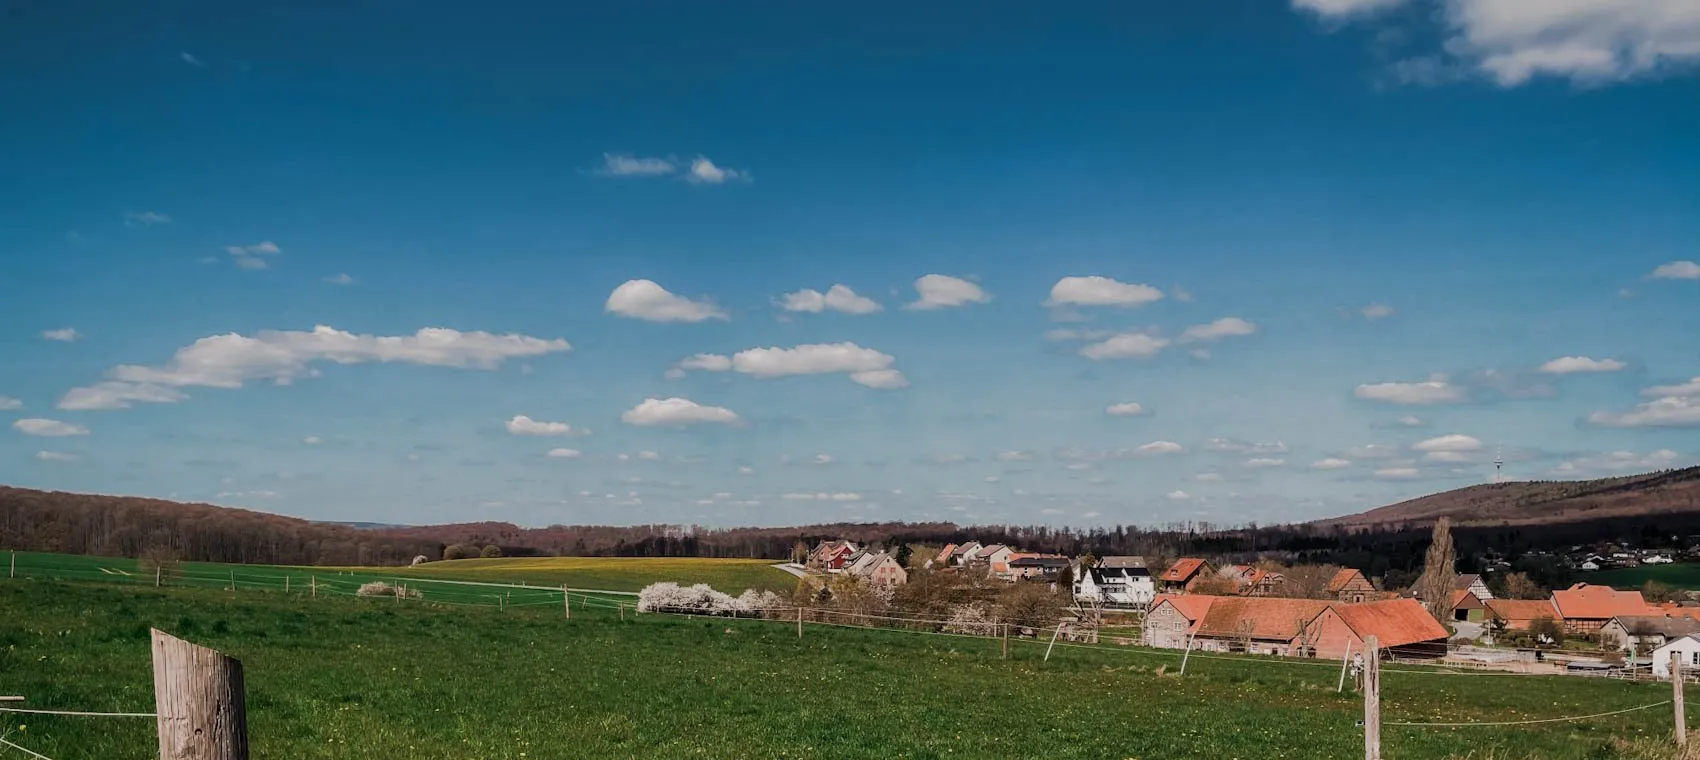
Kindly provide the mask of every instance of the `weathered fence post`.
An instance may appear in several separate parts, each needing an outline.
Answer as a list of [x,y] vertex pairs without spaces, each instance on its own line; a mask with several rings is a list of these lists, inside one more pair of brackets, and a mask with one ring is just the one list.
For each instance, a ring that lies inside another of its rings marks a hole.
[[1348,640],[1346,649],[1343,655],[1341,669],[1337,686],[1337,693],[1343,692],[1343,688],[1351,653],[1351,642]]
[[190,643],[155,629],[151,633],[159,754],[161,760],[247,760],[249,754],[245,718],[245,696],[242,667],[240,661],[213,650]]
[[1006,622],[1002,624],[1002,658],[1007,660],[1009,653],[1009,623]]
[[155,581],[156,588],[161,586],[162,576],[162,568],[156,566]]
[[1670,654],[1670,673],[1673,685],[1674,725],[1676,745],[1680,748],[1686,747],[1687,737],[1685,714],[1685,697],[1683,677],[1683,653],[1673,650]]
[[287,574],[285,577],[285,591],[287,595],[290,591],[290,578]]
[[1183,659],[1178,675],[1184,676],[1188,661],[1194,644],[1196,639],[1196,630],[1189,635],[1183,655]]
[[317,588],[315,575],[310,575],[310,598],[316,600]]
[[802,605],[797,608],[797,636],[800,640],[803,636],[803,627],[804,623],[803,619],[804,611]]
[[622,601],[621,603],[617,603],[618,608],[621,622],[625,622],[625,614],[624,612],[625,606]]
[[15,579],[16,571],[16,551],[14,550],[10,552],[10,570],[9,577]]
[[1059,638],[1065,624],[1059,622],[1052,639],[1046,650],[1044,657],[1044,662],[1048,662],[1049,657],[1053,649],[1058,638]]
[[570,620],[570,600],[568,586],[564,583],[562,587],[563,595],[563,607],[566,619]]
[[1379,639],[1373,635],[1366,638],[1365,667],[1363,677],[1365,760],[1381,760],[1381,732],[1379,694]]
[[234,577],[234,570],[232,569],[229,576],[230,580],[230,585],[229,590],[234,592],[236,588],[236,583]]

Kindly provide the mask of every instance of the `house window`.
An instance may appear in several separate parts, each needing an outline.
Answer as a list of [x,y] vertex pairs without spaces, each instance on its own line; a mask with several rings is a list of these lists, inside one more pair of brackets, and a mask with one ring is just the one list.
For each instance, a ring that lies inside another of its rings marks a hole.
[[1700,666],[1700,651],[1690,652],[1691,665]]

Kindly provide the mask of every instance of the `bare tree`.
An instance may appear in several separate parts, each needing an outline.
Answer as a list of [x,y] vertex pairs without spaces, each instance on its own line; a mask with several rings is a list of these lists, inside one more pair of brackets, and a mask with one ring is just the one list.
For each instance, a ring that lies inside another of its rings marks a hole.
[[1283,579],[1277,591],[1278,596],[1293,598],[1314,599],[1332,599],[1328,586],[1341,567],[1337,565],[1327,564],[1320,565],[1308,564],[1281,569],[1280,573]]
[[1505,595],[1512,599],[1546,599],[1550,593],[1533,580],[1527,573],[1519,572],[1513,572],[1506,575],[1504,582]]
[[1450,616],[1456,557],[1450,530],[1450,519],[1441,516],[1435,524],[1430,545],[1426,553],[1423,573],[1418,581],[1417,590],[1430,614],[1438,621],[1446,621]]

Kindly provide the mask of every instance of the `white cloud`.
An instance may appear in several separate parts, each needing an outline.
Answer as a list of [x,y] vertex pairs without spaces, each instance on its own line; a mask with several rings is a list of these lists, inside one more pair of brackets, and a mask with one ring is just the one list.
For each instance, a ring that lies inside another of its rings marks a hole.
[[738,469],[738,473],[742,475],[750,475],[754,473],[754,468],[747,466],[740,466]]
[[263,257],[281,254],[281,248],[269,240],[250,245],[235,245],[225,247],[226,252],[233,257],[233,261],[239,268],[256,270],[269,268],[269,264]]
[[687,399],[674,397],[666,399],[648,398],[633,408],[623,413],[621,418],[623,422],[636,426],[685,426],[699,424],[734,424],[741,421],[737,414],[723,407],[701,405]]
[[77,461],[78,457],[76,455],[68,453],[42,450],[37,452],[35,456],[38,461],[67,463]]
[[1100,517],[1101,513],[1097,511],[1089,511],[1081,514],[1081,518],[1086,519],[1094,519]]
[[1385,480],[1411,480],[1419,477],[1419,472],[1416,468],[1402,467],[1378,469],[1373,472],[1375,478]]
[[785,311],[816,313],[829,310],[858,315],[881,311],[883,307],[874,300],[857,294],[850,287],[840,284],[833,284],[825,294],[812,289],[804,289],[783,295],[779,303]]
[[82,337],[74,328],[66,327],[68,328],[55,329],[44,331],[41,335],[45,340],[64,342],[72,342]]
[[1202,483],[1216,483],[1223,482],[1225,479],[1222,474],[1214,472],[1202,472],[1194,475],[1192,480]]
[[652,450],[641,450],[636,453],[636,458],[642,461],[658,461],[661,459],[661,455],[657,452]]
[[139,227],[146,227],[158,224],[169,224],[174,220],[168,215],[152,211],[126,212],[124,216],[125,222],[128,226]]
[[179,59],[185,63],[193,66],[205,68],[205,64],[195,56],[187,51],[184,51],[179,53]]
[[765,379],[800,375],[847,374],[853,382],[872,388],[891,389],[907,387],[909,381],[901,372],[891,367],[895,357],[849,342],[831,344],[805,344],[790,348],[772,347],[747,349],[730,357],[714,354],[699,354],[683,360],[676,365],[678,370],[732,371]]
[[302,443],[306,445],[319,445],[323,443],[323,439],[318,436],[308,436],[302,439]]
[[1413,415],[1405,415],[1394,420],[1398,424],[1407,427],[1423,427],[1426,423],[1421,419]]
[[130,401],[165,403],[181,400],[184,396],[172,388],[183,387],[241,388],[248,381],[269,380],[282,386],[320,373],[312,364],[323,361],[344,364],[377,362],[492,370],[505,360],[568,351],[572,347],[562,339],[550,340],[515,334],[497,335],[485,332],[465,332],[444,328],[425,328],[410,336],[360,335],[321,325],[310,331],[262,331],[251,337],[233,333],[203,338],[177,351],[169,363],[159,366],[121,365],[108,372],[112,379],[94,386],[72,389],[59,402],[62,409],[106,409],[127,407]]
[[1655,386],[1644,389],[1640,395],[1646,398],[1688,397],[1700,396],[1700,377],[1696,377],[1685,383],[1662,386]]
[[1441,376],[1428,381],[1415,383],[1393,382],[1360,385],[1355,388],[1354,395],[1358,399],[1398,405],[1426,405],[1459,403],[1468,399],[1466,390]]
[[1073,276],[1061,278],[1052,288],[1045,306],[1103,306],[1136,307],[1162,299],[1164,295],[1161,290],[1146,284],[1124,283],[1111,278],[1099,276]]
[[1197,361],[1202,362],[1208,362],[1212,357],[1211,352],[1205,348],[1195,348],[1189,351],[1190,356]]
[[1401,5],[1406,0],[1292,0],[1293,8],[1313,12],[1320,16],[1332,18],[1371,13]]
[[566,448],[555,448],[547,451],[546,456],[550,458],[557,458],[568,459],[579,458],[582,456],[582,452],[576,449]]
[[1113,416],[1138,416],[1144,414],[1145,410],[1139,403],[1133,402],[1112,404],[1105,409],[1106,414]]
[[1255,324],[1237,317],[1225,317],[1207,324],[1190,326],[1184,330],[1179,339],[1184,343],[1213,341],[1228,337],[1248,336],[1256,333],[1258,329]]
[[669,175],[677,171],[678,167],[669,159],[649,157],[639,157],[629,154],[603,153],[604,166],[594,172],[600,176],[621,177],[641,177]]
[[331,284],[343,286],[352,285],[357,281],[354,278],[346,273],[338,273],[338,274],[325,277],[324,282]]
[[833,456],[827,454],[822,453],[815,455],[811,461],[816,465],[828,465],[834,462]]
[[1613,359],[1596,360],[1588,357],[1578,356],[1567,356],[1554,359],[1543,364],[1539,367],[1539,371],[1550,374],[1595,373],[1606,372],[1615,372],[1624,369],[1627,365],[1620,361]]
[[691,182],[697,184],[723,184],[729,181],[750,181],[751,177],[747,171],[736,170],[722,167],[716,165],[706,157],[698,156],[691,163],[687,179]]
[[1389,458],[1399,455],[1400,451],[1398,447],[1385,444],[1370,444],[1351,448],[1344,453],[1346,457],[1354,459],[1380,459]]
[[913,310],[925,310],[955,307],[987,302],[991,300],[989,295],[978,285],[965,279],[939,274],[928,274],[917,279],[913,285],[920,298],[904,307]]
[[505,423],[506,430],[511,434],[525,436],[557,436],[570,435],[576,432],[570,424],[563,422],[550,422],[535,420],[525,415],[516,415]]
[[1350,468],[1353,464],[1350,460],[1339,458],[1325,458],[1311,463],[1310,469],[1317,470],[1329,470]]
[[12,427],[20,432],[29,435],[47,437],[62,437],[87,435],[89,431],[86,427],[55,420],[39,418],[18,419],[13,423]]
[[1286,464],[1286,460],[1281,458],[1249,458],[1242,463],[1245,468],[1258,469],[1284,467]]
[[999,452],[995,457],[998,461],[1009,462],[1032,461],[1036,459],[1036,455],[1031,452],[1015,450]]
[[1170,345],[1170,341],[1161,337],[1139,332],[1124,332],[1097,343],[1090,344],[1080,349],[1079,354],[1093,360],[1128,358],[1151,358]]
[[1203,447],[1208,451],[1230,453],[1245,453],[1262,455],[1273,454],[1285,454],[1291,449],[1282,441],[1248,442],[1237,439],[1217,437],[1208,439]]
[[1683,260],[1669,262],[1656,268],[1649,276],[1655,279],[1700,279],[1700,265],[1692,261]]
[[1177,489],[1166,494],[1165,498],[1175,501],[1183,501],[1192,499],[1192,496],[1183,490],[1179,490]]
[[1588,417],[1588,421],[1595,425],[1609,427],[1691,427],[1700,426],[1700,397],[1686,396],[1668,396],[1638,405],[1629,412],[1595,412]]
[[849,492],[838,492],[834,493],[820,492],[792,492],[783,494],[779,497],[786,500],[821,501],[852,502],[862,501],[862,497],[859,493]]
[[0,411],[4,411],[17,410],[23,408],[24,404],[21,400],[7,396],[0,395]]
[[1364,319],[1373,321],[1385,318],[1394,314],[1395,310],[1393,307],[1379,303],[1373,303],[1362,308],[1359,312]]
[[1553,474],[1563,477],[1592,476],[1603,474],[1619,474],[1638,473],[1680,467],[1694,461],[1694,457],[1687,457],[1670,449],[1661,449],[1644,454],[1628,451],[1615,451],[1566,460],[1552,469]]
[[1136,454],[1148,456],[1153,455],[1166,455],[1184,453],[1185,447],[1172,441],[1156,441],[1139,446],[1135,450]]
[[1046,341],[1055,342],[1061,342],[1081,340],[1100,340],[1114,335],[1115,331],[1105,330],[1097,330],[1062,328],[1047,330],[1042,336]]
[[1458,434],[1450,434],[1427,439],[1411,446],[1413,450],[1423,452],[1460,452],[1477,451],[1483,449],[1483,442],[1471,436]]
[[653,281],[645,279],[634,279],[623,283],[612,291],[605,304],[605,311],[621,316],[655,322],[680,322],[697,323],[712,319],[729,319],[728,315],[710,301],[704,300],[695,301],[672,293]]

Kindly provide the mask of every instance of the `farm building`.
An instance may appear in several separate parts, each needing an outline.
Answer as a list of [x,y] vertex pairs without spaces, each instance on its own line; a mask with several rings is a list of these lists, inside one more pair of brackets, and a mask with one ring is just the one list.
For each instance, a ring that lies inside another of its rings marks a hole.
[[1230,565],[1218,571],[1219,575],[1231,581],[1234,585],[1235,593],[1245,596],[1272,596],[1277,593],[1284,579],[1282,575],[1264,570],[1250,565]]
[[[1456,574],[1453,580],[1452,589],[1456,591],[1468,591],[1483,602],[1495,598],[1479,574]],[[1404,592],[1406,596],[1421,600],[1422,596],[1417,586],[1413,585]]]
[[1007,557],[1008,554],[1013,553],[1013,549],[1001,544],[994,544],[981,547],[971,553],[965,554],[964,564],[988,564],[995,556],[1002,556]]
[[1152,608],[1147,614],[1144,626],[1144,638],[1147,646],[1163,648],[1186,648],[1212,605],[1219,597],[1199,595],[1160,595],[1154,599]]
[[1072,562],[1067,557],[1039,555],[1028,555],[1009,561],[1010,572],[1013,578],[1019,580],[1034,580],[1053,581],[1057,579],[1062,569],[1071,566]]
[[1107,567],[1103,566],[1082,569],[1074,585],[1074,597],[1087,602],[1101,602],[1106,604],[1135,606],[1150,604],[1155,596],[1155,584],[1141,562],[1141,567]]
[[929,560],[931,566],[942,567],[949,566],[951,558],[957,547],[956,543],[947,543],[933,559]]
[[1327,585],[1327,592],[1338,601],[1346,603],[1359,603],[1371,600],[1378,594],[1372,583],[1357,569],[1347,568],[1337,572]]
[[909,578],[907,572],[892,554],[886,552],[881,552],[868,560],[860,561],[850,572],[878,587],[890,589],[905,584]]
[[1457,589],[1452,592],[1450,614],[1452,620],[1480,622],[1486,620],[1485,602],[1468,589]]
[[1413,599],[1396,599],[1354,604],[1334,604],[1316,616],[1307,626],[1302,640],[1310,655],[1322,658],[1339,659],[1351,652],[1365,652],[1367,638],[1374,635],[1385,656],[1407,658],[1438,658],[1446,656],[1448,631],[1430,616],[1421,603]]
[[1601,641],[1614,641],[1627,653],[1645,653],[1662,646],[1671,640],[1700,632],[1700,621],[1688,616],[1666,615],[1624,616],[1615,617],[1600,628]]
[[1566,630],[1575,633],[1588,633],[1597,631],[1611,619],[1620,616],[1641,616],[1656,614],[1647,604],[1639,591],[1619,591],[1608,586],[1578,583],[1567,589],[1552,592],[1552,601]]
[[958,545],[952,553],[950,560],[950,565],[968,565],[969,559],[983,547],[977,541],[971,541],[965,544]]
[[859,550],[853,542],[835,540],[833,541],[822,541],[810,554],[806,564],[810,567],[833,572],[840,572],[851,557]]
[[1670,641],[1654,650],[1652,656],[1652,671],[1657,678],[1669,678],[1670,674],[1669,666],[1672,652],[1680,653],[1685,673],[1689,671],[1700,671],[1700,634],[1690,634]]
[[1202,577],[1208,577],[1212,571],[1211,565],[1205,560],[1197,558],[1181,558],[1163,572],[1159,580],[1160,590],[1165,593],[1180,593],[1189,590],[1189,586]]
[[1303,636],[1309,623],[1334,603],[1320,600],[1247,597],[1220,597],[1213,602],[1200,624],[1195,639],[1195,648],[1214,651],[1297,656],[1304,650]]
[[1535,620],[1544,618],[1557,621],[1560,616],[1550,600],[1532,600],[1492,599],[1484,602],[1488,619],[1503,621],[1508,630],[1527,630]]

